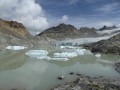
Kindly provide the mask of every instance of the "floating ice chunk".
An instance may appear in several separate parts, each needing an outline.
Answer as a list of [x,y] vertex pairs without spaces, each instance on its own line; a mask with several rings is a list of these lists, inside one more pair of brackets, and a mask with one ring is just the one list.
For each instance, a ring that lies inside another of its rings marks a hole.
[[37,57],[37,59],[39,59],[44,60],[42,59],[46,60],[50,60],[61,61],[68,61],[70,59],[66,58],[53,58],[46,56],[47,57],[43,56],[41,57]]
[[36,58],[41,60],[46,59],[44,60],[49,60],[52,59],[48,56],[36,56]]
[[63,58],[70,58],[78,56],[77,55],[77,53],[75,52],[65,52],[61,53],[54,53],[54,57],[60,58],[58,57]]
[[61,61],[68,61],[70,59],[66,58],[49,58],[51,59],[47,59],[50,60]]
[[101,56],[101,54],[100,55],[99,53],[94,55],[98,58],[102,57]]
[[84,55],[86,51],[86,49],[75,49],[76,53],[79,55]]
[[6,49],[11,50],[22,50],[28,48],[24,46],[7,46]]
[[60,46],[61,50],[62,49],[66,48],[66,46]]
[[25,53],[27,54],[25,55],[33,57],[39,56],[43,56],[41,57],[46,56],[48,55],[48,52],[45,50],[31,50]]
[[26,51],[26,55],[37,59],[44,60],[54,60],[58,61],[56,60],[61,61],[68,61],[69,59],[65,57],[66,58],[60,58],[62,57],[58,58],[60,57],[52,58],[48,56],[47,57],[48,53],[46,50],[31,50],[27,52]]
[[64,48],[68,49],[66,48],[70,49],[74,49],[81,48],[81,47],[69,46],[60,46],[61,49],[66,49]]

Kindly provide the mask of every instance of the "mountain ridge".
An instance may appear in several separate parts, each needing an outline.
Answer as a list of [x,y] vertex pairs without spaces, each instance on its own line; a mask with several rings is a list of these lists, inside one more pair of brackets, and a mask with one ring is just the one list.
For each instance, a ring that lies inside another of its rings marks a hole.
[[95,31],[97,30],[94,28],[88,28],[86,27],[78,29],[73,26],[74,25],[67,24],[61,23],[63,24],[60,24],[57,26],[49,28],[45,30],[36,36],[38,36],[49,37],[53,39],[58,39],[62,38],[60,39],[71,38],[76,38],[83,37],[87,36],[87,35],[91,37],[92,36],[97,36],[97,33]]

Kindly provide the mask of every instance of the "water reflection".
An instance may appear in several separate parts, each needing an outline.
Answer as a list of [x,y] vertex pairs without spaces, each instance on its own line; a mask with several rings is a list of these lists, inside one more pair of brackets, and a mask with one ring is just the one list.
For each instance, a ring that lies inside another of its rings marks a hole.
[[78,62],[78,63],[83,64],[95,64],[96,62],[96,57],[91,55],[82,55],[84,56],[80,56],[73,58],[72,58],[68,61],[64,62],[66,61],[47,61],[53,64],[55,64],[59,66],[60,67],[68,67],[73,65]]
[[4,51],[0,53],[0,71],[6,70],[19,68],[20,67],[26,62],[26,58],[27,58],[25,55],[26,50],[20,51],[11,51],[7,50],[9,51]]

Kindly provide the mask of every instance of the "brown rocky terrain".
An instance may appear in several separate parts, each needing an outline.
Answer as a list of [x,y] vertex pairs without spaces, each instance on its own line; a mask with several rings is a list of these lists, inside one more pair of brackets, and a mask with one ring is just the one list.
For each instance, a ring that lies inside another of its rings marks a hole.
[[19,23],[15,21],[8,21],[0,19],[0,32],[6,34],[16,37],[21,38],[28,38],[26,37],[31,35],[30,34],[26,29],[22,23]]
[[30,41],[29,43],[29,38],[33,36],[26,30],[26,29],[23,24],[19,23],[15,21],[8,21],[0,19],[0,47],[5,47],[7,45],[30,45],[31,43]]

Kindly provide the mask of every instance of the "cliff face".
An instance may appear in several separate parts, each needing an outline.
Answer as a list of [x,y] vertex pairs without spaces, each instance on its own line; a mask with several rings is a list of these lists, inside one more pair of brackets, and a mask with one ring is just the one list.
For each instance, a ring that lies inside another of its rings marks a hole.
[[37,36],[48,37],[55,39],[61,39],[70,38],[74,38],[85,37],[89,35],[90,36],[91,35],[92,37],[92,34],[97,34],[95,29],[91,28],[92,29],[86,28],[82,28],[79,30],[77,29],[73,26],[71,25],[61,24],[55,27],[50,28],[37,35]]
[[109,53],[116,54],[120,55],[120,34],[117,35],[107,40],[103,40],[96,43],[94,43],[90,45],[86,45],[84,46],[88,48],[93,52],[98,52]]
[[26,29],[23,25],[24,24],[19,23],[15,21],[8,21],[0,19],[0,47],[4,47],[3,46],[5,47],[5,45],[27,45],[31,43],[27,40],[29,40],[29,37],[31,37],[31,35]]

